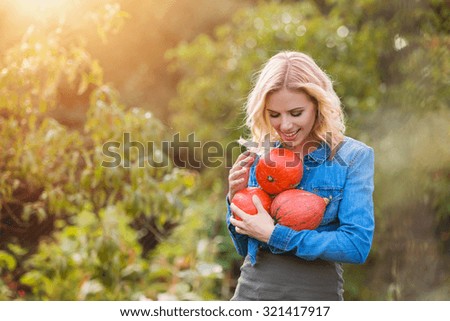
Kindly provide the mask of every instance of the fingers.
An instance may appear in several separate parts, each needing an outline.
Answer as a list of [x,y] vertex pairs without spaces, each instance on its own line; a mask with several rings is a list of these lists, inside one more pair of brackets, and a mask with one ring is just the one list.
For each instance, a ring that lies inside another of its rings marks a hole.
[[230,174],[229,179],[229,193],[230,199],[231,201],[235,193],[244,188],[247,186],[248,175],[246,174],[244,169],[241,173],[241,171]]
[[[264,242],[268,242],[273,231],[275,225],[273,220],[269,214],[261,207],[263,211],[258,211],[257,215],[251,215],[246,213],[240,209],[232,203],[231,208],[233,212],[236,217],[230,217],[230,222],[234,227],[235,232],[242,235],[246,235],[254,238]],[[257,197],[254,197],[253,201],[258,208],[261,204],[261,203]],[[240,216],[241,220],[235,219]]]
[[259,213],[266,212],[265,208],[263,207],[262,203],[259,198],[255,195],[253,195],[252,198],[253,203],[255,206],[258,212]]
[[231,200],[235,193],[241,190],[247,186],[247,182],[249,177],[250,169],[251,166],[255,160],[255,153],[245,152],[240,155],[230,170],[228,178],[229,184],[229,195]]
[[232,200],[232,197],[230,197],[242,189],[246,187],[245,179],[243,178],[240,179],[231,181],[229,185],[230,200]]
[[255,154],[253,153],[249,153],[246,157],[240,160],[239,159],[235,162],[241,167],[250,167],[253,163],[255,160]]
[[238,157],[236,161],[237,162],[242,161],[243,159],[253,155],[255,154],[249,151],[244,151],[246,152],[241,153]]
[[246,155],[246,153],[242,153],[238,158],[231,169],[230,168],[229,176],[229,180],[235,179],[240,176],[246,174],[253,163],[255,159],[255,158],[254,154],[252,154]]
[[246,235],[247,233],[245,228],[245,224],[241,221],[238,220],[233,217],[230,218],[230,222],[234,227],[236,232],[240,234]]
[[[248,216],[250,216],[250,215],[246,213],[238,207],[233,203],[231,203],[230,206],[230,208],[234,214],[238,216],[243,220]],[[236,222],[240,222],[238,221],[236,220]]]
[[240,154],[234,163],[232,168],[230,169],[233,170],[238,170],[242,168],[243,167],[245,167],[241,165],[245,165],[248,160],[248,154],[247,156],[244,152],[243,154]]
[[235,180],[240,176],[244,175],[247,171],[247,168],[244,168],[237,170],[233,172],[231,170],[230,172],[229,179],[231,180]]
[[248,152],[245,152],[240,155],[239,156],[235,162],[232,169],[234,168],[237,170],[238,170],[244,167],[250,167],[253,163],[255,159],[256,154],[246,151]]

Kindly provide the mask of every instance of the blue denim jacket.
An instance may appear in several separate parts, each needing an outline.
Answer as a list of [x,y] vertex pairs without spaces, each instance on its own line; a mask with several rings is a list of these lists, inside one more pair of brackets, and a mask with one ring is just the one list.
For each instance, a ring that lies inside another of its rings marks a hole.
[[[371,247],[375,224],[374,219],[372,194],[374,189],[373,177],[374,173],[374,150],[363,143],[346,136],[332,160],[328,160],[331,150],[324,142],[314,151],[304,157],[303,163],[304,173],[301,182],[297,188],[305,190],[330,199],[320,226],[314,230],[308,230],[296,231],[284,226],[277,224],[267,244],[244,235],[236,233],[234,226],[230,224],[231,213],[228,198],[227,201],[227,226],[238,253],[242,256],[249,255],[251,263],[255,265],[257,250],[262,247],[269,250],[274,254],[290,253],[307,260],[321,259],[335,262],[360,264],[365,262]],[[254,187],[259,185],[255,177],[255,168],[257,160],[251,168],[248,186]]]

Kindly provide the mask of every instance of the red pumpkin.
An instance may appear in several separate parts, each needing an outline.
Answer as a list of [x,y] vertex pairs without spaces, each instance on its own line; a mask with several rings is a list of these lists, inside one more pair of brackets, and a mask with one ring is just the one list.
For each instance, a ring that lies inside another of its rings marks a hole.
[[312,230],[317,228],[322,220],[326,207],[329,201],[327,198],[323,198],[315,194],[302,190],[292,189],[283,192],[276,196],[271,205],[270,214],[278,224],[286,226],[298,231],[307,229]]
[[275,148],[261,158],[256,166],[256,179],[263,190],[272,195],[278,194],[286,190],[295,188],[301,181],[303,174],[303,165],[301,160],[295,153],[288,149],[282,148]]
[[[232,201],[235,205],[246,213],[253,215],[257,214],[257,209],[254,204],[252,200],[253,195],[257,196],[261,202],[264,208],[268,212],[269,212],[272,201],[271,197],[265,192],[261,189],[256,187],[248,187],[236,193],[233,197]],[[234,215],[235,219],[242,220],[238,215]]]

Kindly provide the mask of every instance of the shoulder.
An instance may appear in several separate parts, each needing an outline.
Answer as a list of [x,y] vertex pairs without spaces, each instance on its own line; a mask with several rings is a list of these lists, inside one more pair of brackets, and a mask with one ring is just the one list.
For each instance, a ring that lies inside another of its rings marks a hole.
[[345,136],[342,142],[339,146],[335,156],[339,157],[343,160],[350,166],[351,166],[360,159],[365,158],[374,158],[374,153],[373,148],[360,141],[350,137]]

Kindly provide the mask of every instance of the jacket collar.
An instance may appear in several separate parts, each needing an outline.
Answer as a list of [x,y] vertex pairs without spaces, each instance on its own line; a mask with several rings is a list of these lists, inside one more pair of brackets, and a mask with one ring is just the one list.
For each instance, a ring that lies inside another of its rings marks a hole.
[[315,162],[319,164],[322,164],[330,155],[330,149],[328,145],[324,142],[322,142],[318,147],[317,149],[310,153],[305,156],[304,159],[305,162],[309,160],[310,161]]
[[[330,155],[330,151],[331,151],[329,147],[325,142],[321,142],[317,149],[312,152],[308,154],[304,157],[304,162],[314,162],[319,164],[319,165],[323,163]],[[274,146],[274,147],[278,148],[282,148],[282,143],[279,141],[277,141]]]

